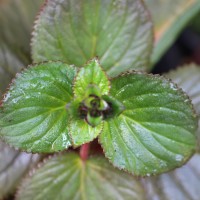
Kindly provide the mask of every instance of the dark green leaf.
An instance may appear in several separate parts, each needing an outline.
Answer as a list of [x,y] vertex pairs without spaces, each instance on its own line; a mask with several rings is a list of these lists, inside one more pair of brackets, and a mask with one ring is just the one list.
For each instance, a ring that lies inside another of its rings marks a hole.
[[101,121],[97,126],[93,127],[87,123],[84,119],[76,119],[72,118],[70,124],[70,132],[69,134],[71,138],[73,146],[76,147],[81,145],[85,143],[87,143],[95,139],[101,132],[103,128],[103,123],[101,119]]
[[41,13],[36,23],[35,29],[32,42],[33,51],[33,58],[35,62],[50,60],[60,60],[65,61],[69,64],[74,64],[77,66],[82,66],[90,59],[96,56],[98,56],[102,65],[107,72],[109,76],[114,76],[129,69],[146,70],[149,62],[149,57],[152,47],[152,24],[147,11],[141,1],[137,0],[131,1],[133,0],[86,0],[82,1],[78,0],[55,0],[51,1],[48,1],[46,6]]
[[1,111],[0,125],[2,137],[10,144],[13,146],[18,147],[29,152],[52,152],[62,150],[66,148],[71,144],[69,140],[68,130],[69,120],[69,114],[66,109],[66,104],[70,102],[73,94],[72,87],[73,82],[76,72],[76,68],[60,62],[50,62],[46,63],[42,63],[29,68],[20,73],[16,78],[11,85],[9,90],[3,99],[3,103]]
[[189,96],[191,99],[199,118],[198,140],[199,146],[199,150],[200,148],[200,67],[196,65],[192,64],[190,65],[189,65],[182,67],[175,71],[172,71],[166,75],[171,78],[174,82],[178,84],[178,86],[182,88]]
[[7,146],[7,145],[0,141],[0,199],[4,199],[5,196],[7,196],[12,193],[16,189],[17,185],[21,179],[26,173],[32,165],[36,164],[38,162],[39,156],[37,155],[28,154],[24,153],[21,153]]
[[144,184],[146,189],[147,195],[147,199],[150,200],[173,200],[171,199],[178,200],[199,200],[200,194],[199,186],[200,184],[200,155],[197,154],[184,166],[181,168],[169,173],[160,176],[147,179],[144,180]]
[[113,97],[121,102],[125,106],[125,110],[117,117],[104,122],[104,127],[103,131],[100,135],[100,141],[107,157],[116,167],[126,170],[137,175],[145,176],[146,175],[162,173],[182,165],[186,162],[193,153],[196,146],[195,133],[197,126],[197,120],[193,110],[193,108],[187,96],[172,83],[165,79],[158,76],[149,75],[137,73],[133,73],[111,80],[111,89],[110,93]]
[[101,132],[103,128],[103,124],[102,120],[94,127],[90,126],[92,125],[88,123],[88,121],[80,116],[79,110],[80,102],[76,100],[74,101],[73,101],[66,106],[67,110],[68,113],[69,111],[70,116],[69,133],[73,146],[76,147],[89,142],[95,139]]
[[102,98],[107,102],[111,110],[108,110],[104,115],[105,118],[110,118],[115,117],[122,113],[125,109],[125,107],[122,103],[111,96],[110,95],[108,96],[104,95]]
[[16,200],[42,200],[46,199],[51,200],[69,200],[73,199],[80,200],[120,200],[124,199],[129,200],[143,200],[145,199],[143,190],[140,183],[131,176],[123,172],[121,172],[113,168],[104,158],[99,157],[94,157],[84,162],[80,159],[78,155],[71,153],[70,154],[54,157],[45,162],[42,167],[36,170],[36,171],[32,176],[27,178],[22,184],[19,190]]
[[91,87],[92,85],[96,86],[99,94],[102,95],[108,94],[108,93],[110,89],[110,83],[105,73],[101,68],[100,64],[99,64],[97,59],[93,59],[86,64],[86,66],[82,67],[79,71],[76,77],[74,85],[74,92],[75,98],[80,98],[84,99],[85,95],[87,98],[90,94],[87,93],[90,92],[92,95],[94,91],[87,91],[92,89]]

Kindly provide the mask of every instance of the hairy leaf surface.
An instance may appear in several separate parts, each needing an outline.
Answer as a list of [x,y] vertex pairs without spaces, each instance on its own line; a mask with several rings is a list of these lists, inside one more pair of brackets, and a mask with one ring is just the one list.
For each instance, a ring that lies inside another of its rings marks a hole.
[[81,119],[71,121],[69,128],[70,131],[69,134],[71,138],[73,146],[76,147],[82,145],[82,144],[90,142],[96,138],[101,132],[103,128],[103,122],[98,125],[99,126],[94,127],[90,126],[85,120]]
[[97,56],[98,56],[102,65],[107,72],[109,76],[114,76],[129,69],[146,70],[149,65],[148,65],[152,47],[152,24],[148,13],[142,2],[138,0],[123,0],[86,0],[82,1],[78,0],[53,0],[47,2],[36,23],[32,42],[33,58],[35,62],[50,60],[60,60],[65,61],[69,64],[74,64],[77,66],[82,66],[89,60]]
[[89,61],[85,66],[80,69],[75,79],[74,88],[74,92],[75,98],[84,98],[84,96],[88,95],[87,92],[91,92],[91,93],[93,92],[88,90],[92,90],[91,86],[96,86],[99,94],[102,95],[107,95],[110,89],[110,83],[105,72],[102,70],[100,65],[97,59],[92,59],[94,60]]
[[118,117],[111,119],[104,123],[104,129],[100,136],[100,141],[107,157],[115,166],[135,174],[135,175],[148,176],[152,174],[158,174],[182,165],[187,161],[194,151],[196,146],[195,133],[197,126],[197,121],[196,116],[193,111],[193,108],[187,96],[172,83],[165,79],[158,76],[149,75],[137,73],[133,73],[111,80],[111,89],[110,93],[113,97],[121,102],[125,106],[125,110]]
[[169,77],[176,83],[188,94],[191,99],[196,111],[199,118],[198,136],[198,140],[199,148],[200,150],[200,67],[194,64],[190,64],[192,65],[187,65],[179,68],[175,71],[172,71],[167,74],[168,78]]
[[62,150],[66,148],[71,144],[68,133],[69,118],[69,114],[66,109],[66,104],[71,101],[73,96],[72,85],[76,72],[76,68],[60,62],[48,62],[35,65],[25,70],[20,74],[16,78],[11,85],[9,90],[4,97],[3,104],[1,109],[0,128],[0,133],[7,142],[13,146],[18,147],[29,152],[52,152]]

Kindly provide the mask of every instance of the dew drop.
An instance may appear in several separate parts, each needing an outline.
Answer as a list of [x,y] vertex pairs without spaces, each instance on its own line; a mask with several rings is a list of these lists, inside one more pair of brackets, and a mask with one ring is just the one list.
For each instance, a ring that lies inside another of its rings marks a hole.
[[62,134],[62,147],[65,148],[69,147],[71,143],[70,142],[65,134]]
[[157,169],[154,169],[153,171],[154,175],[157,171]]
[[136,154],[137,159],[140,155],[139,153],[136,153]]
[[177,89],[173,83],[170,83],[170,88],[175,91],[177,90]]
[[111,34],[107,34],[109,35],[106,37],[111,38]]
[[11,96],[10,93],[7,93],[5,96],[3,101],[6,102],[10,97]]
[[12,101],[14,104],[18,102],[18,100],[17,99],[13,99]]
[[183,156],[179,154],[177,154],[175,158],[176,161],[182,161],[183,160]]
[[160,167],[166,167],[167,165],[164,161],[160,161]]
[[149,177],[150,175],[150,173],[147,173],[146,176]]

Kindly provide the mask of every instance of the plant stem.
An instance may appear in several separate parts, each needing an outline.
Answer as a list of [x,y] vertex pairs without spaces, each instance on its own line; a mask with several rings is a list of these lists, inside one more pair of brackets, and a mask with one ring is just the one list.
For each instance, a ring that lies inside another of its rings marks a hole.
[[87,144],[83,144],[80,149],[80,156],[82,160],[82,161],[86,161],[88,158],[89,151],[90,147],[90,143],[85,143]]

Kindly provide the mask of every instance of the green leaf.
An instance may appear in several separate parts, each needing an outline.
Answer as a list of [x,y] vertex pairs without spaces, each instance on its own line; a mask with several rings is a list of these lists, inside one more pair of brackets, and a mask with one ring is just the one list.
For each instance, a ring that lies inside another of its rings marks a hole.
[[103,124],[102,120],[94,127],[88,124],[85,120],[81,119],[77,120],[72,120],[70,124],[70,133],[69,133],[74,147],[76,147],[82,145],[82,144],[90,142],[96,138],[101,132],[103,128]]
[[72,121],[70,123],[70,130],[69,134],[73,145],[75,147],[79,146],[85,143],[91,142],[93,140],[100,134],[103,128],[103,124],[102,119],[100,123],[94,127],[88,124],[85,120],[81,119],[73,120],[72,118]]
[[143,176],[153,174],[159,174],[180,166],[187,161],[194,152],[196,143],[195,137],[195,133],[197,126],[197,120],[193,110],[193,108],[187,96],[172,83],[162,77],[137,73],[133,73],[122,76],[112,80],[110,93],[113,97],[121,102],[125,106],[125,110],[117,117],[104,122],[104,129],[100,136],[100,142],[108,159],[117,167],[138,175]]
[[40,7],[44,1],[45,0],[34,0],[36,1],[28,0],[4,0],[0,2],[0,47],[4,44],[8,46],[10,52],[26,65],[30,63],[31,59],[30,58],[30,40],[33,23],[34,20]]
[[[104,95],[109,93],[110,87],[110,83],[105,72],[102,70],[100,64],[99,64],[97,59],[93,59],[86,64],[86,66],[82,67],[79,71],[75,79],[74,88],[74,94],[75,98],[82,98],[82,100],[85,96],[88,97],[87,91],[90,90],[91,90],[91,85],[97,86],[99,91],[100,95]],[[93,95],[92,91],[89,92]]]
[[80,67],[88,61],[96,56],[98,56],[102,65],[107,72],[109,76],[115,76],[130,69],[143,70],[147,69],[152,48],[152,25],[148,12],[141,1],[137,0],[127,0],[123,1],[119,0],[87,0],[83,1],[77,0],[54,0],[47,2],[46,6],[42,11],[36,23],[32,41],[32,48],[33,58],[35,62],[50,60],[60,60],[65,61],[69,64],[74,64]]
[[169,77],[176,83],[177,83],[179,87],[180,87],[188,94],[191,99],[195,109],[199,118],[198,138],[199,149],[200,151],[200,67],[194,64],[190,64],[192,65],[186,65],[177,69],[177,70],[169,72],[168,74],[165,74]]
[[106,119],[118,116],[120,114],[125,110],[125,106],[120,102],[111,96],[110,95],[108,96],[104,95],[102,98],[107,102],[111,110],[108,109],[106,112],[105,114],[104,112],[104,118]]
[[38,64],[25,70],[20,74],[16,78],[11,85],[9,90],[3,100],[3,104],[1,109],[0,126],[0,133],[7,143],[11,144],[11,145],[22,149],[29,152],[53,152],[65,149],[71,144],[69,139],[68,132],[69,115],[66,109],[66,104],[72,100],[73,93],[72,88],[73,81],[76,73],[76,68],[60,62],[49,62]]
[[136,180],[131,176],[123,172],[117,170],[112,167],[104,158],[98,157],[94,157],[84,162],[79,158],[79,156],[73,153],[60,156],[55,156],[45,162],[41,168],[37,169],[33,175],[24,180],[18,192],[16,200],[31,200],[33,199],[42,200],[46,199],[51,200],[64,200],[68,199],[89,200],[119,200],[123,199],[130,200],[145,200],[144,191],[139,181]]
[[21,153],[11,148],[2,142],[0,140],[0,199],[3,199],[10,194],[13,193],[21,179],[26,173],[29,169],[37,163],[39,159],[39,156],[25,153]]
[[88,124],[89,124],[93,127],[95,127],[99,125],[102,121],[103,120],[103,116],[99,115],[101,116],[94,117],[90,115],[92,114],[88,113],[87,116],[86,121],[87,119]]
[[199,184],[200,182],[200,155],[196,154],[186,165],[181,168],[169,173],[161,175],[161,176],[151,178],[143,180],[146,189],[147,199],[150,200],[160,199],[169,200],[175,199],[178,200],[198,200],[200,196]]
[[145,0],[145,2],[151,13],[155,27],[155,31],[154,29],[155,34],[154,39],[155,37],[155,46],[153,54],[151,61],[152,61],[152,65],[154,65],[158,62],[161,57],[165,52],[172,44],[174,42],[178,35],[185,26],[200,10],[200,1],[198,0],[175,0],[177,1],[171,0],[164,1],[160,0]]
[[101,119],[101,121],[97,126],[93,127],[84,119],[80,118],[79,113],[78,115],[79,109],[79,101],[73,101],[69,106],[71,107],[66,109],[69,110],[69,111],[71,118],[69,126],[69,133],[73,146],[76,147],[89,142],[96,138],[101,132],[103,128],[103,123]]
[[200,12],[198,12],[195,16],[194,18],[193,16],[193,18],[190,22],[188,26],[190,30],[191,29],[193,29],[191,30],[198,34],[200,34],[200,25],[199,24]]

